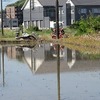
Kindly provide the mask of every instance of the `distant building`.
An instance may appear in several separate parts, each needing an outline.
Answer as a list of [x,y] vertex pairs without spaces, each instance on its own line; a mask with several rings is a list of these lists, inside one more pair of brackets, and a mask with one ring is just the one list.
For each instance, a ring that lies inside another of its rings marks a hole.
[[11,6],[7,6],[6,9],[6,19],[7,21],[5,23],[5,27],[10,27],[8,26],[17,27],[22,24],[23,20],[23,14],[20,7]]

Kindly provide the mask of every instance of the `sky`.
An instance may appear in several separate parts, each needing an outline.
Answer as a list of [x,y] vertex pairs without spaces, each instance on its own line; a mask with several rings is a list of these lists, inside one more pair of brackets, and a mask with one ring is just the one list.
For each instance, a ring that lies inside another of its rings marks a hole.
[[[13,3],[19,0],[2,0],[3,2],[2,1],[3,7],[4,10],[6,6],[7,5]],[[0,9],[1,11],[1,6]],[[1,3],[1,2],[0,1],[0,3]]]

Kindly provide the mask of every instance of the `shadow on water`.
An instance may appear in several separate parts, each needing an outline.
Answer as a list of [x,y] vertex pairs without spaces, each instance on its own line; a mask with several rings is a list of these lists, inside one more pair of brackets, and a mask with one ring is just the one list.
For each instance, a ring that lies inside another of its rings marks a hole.
[[[51,44],[41,44],[31,47],[11,46],[5,47],[1,46],[0,53],[0,74],[2,81],[2,85],[4,88],[7,83],[6,84],[5,77],[6,77],[5,72],[6,67],[4,66],[6,62],[5,59],[5,53],[7,57],[11,59],[15,59],[19,62],[27,64],[33,75],[41,75],[50,73],[56,73],[57,93],[57,100],[62,100],[61,97],[61,89],[62,91],[61,85],[62,87],[61,82],[63,85],[63,82],[61,80],[61,73],[67,73],[68,76],[68,72],[72,72],[72,73],[76,72],[80,72],[85,71],[83,72],[89,71],[93,71],[91,70],[97,69],[94,71],[96,71],[100,70],[99,66],[100,66],[98,62],[93,63],[93,60],[88,60],[87,55],[82,54],[78,51],[72,50],[63,46],[62,46],[58,44],[54,44],[50,43]],[[65,75],[64,77],[66,78],[67,76]],[[66,89],[69,88],[68,86]],[[26,73],[25,73],[26,75],[28,74]],[[66,87],[65,85],[64,89]],[[88,68],[87,66],[88,64]],[[37,84],[39,84],[38,82]],[[65,100],[67,100],[66,98]],[[68,100],[70,100],[69,98]],[[73,98],[72,100],[74,100]],[[79,100],[78,98],[77,100]],[[33,79],[33,76],[32,77]],[[65,82],[65,79],[64,80]],[[69,84],[69,81],[68,82]]]

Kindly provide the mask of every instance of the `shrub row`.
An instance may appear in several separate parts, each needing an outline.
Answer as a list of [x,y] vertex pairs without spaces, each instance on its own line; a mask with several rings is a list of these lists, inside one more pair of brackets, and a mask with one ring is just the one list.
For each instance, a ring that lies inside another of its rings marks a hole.
[[81,19],[80,21],[76,21],[73,25],[70,26],[71,29],[76,29],[77,31],[78,32],[74,35],[78,35],[87,34],[96,33],[100,31],[100,16],[96,16],[91,15],[90,17],[89,15],[86,19],[82,18]]

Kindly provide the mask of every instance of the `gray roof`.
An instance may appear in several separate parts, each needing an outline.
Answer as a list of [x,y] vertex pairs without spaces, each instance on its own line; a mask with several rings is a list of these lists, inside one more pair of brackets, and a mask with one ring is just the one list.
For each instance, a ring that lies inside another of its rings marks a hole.
[[70,0],[76,5],[100,5],[100,0]]
[[[74,4],[75,5],[100,5],[100,0],[71,0]],[[56,4],[56,0],[37,0],[42,4],[40,5],[47,6],[55,6]],[[59,2],[60,7],[61,6],[65,4],[67,1],[68,0],[58,0]],[[26,0],[26,1],[23,6],[22,9],[23,9],[29,0]]]
[[[40,3],[44,6],[55,6],[56,4],[56,0],[39,0]],[[59,0],[59,5],[63,5],[67,0]]]
[[[100,0],[70,0],[76,5],[100,5]],[[56,2],[56,0],[39,0],[40,3],[44,6],[53,6],[51,5],[55,6]],[[57,0],[59,1],[59,5],[64,5],[65,4],[67,0]]]

